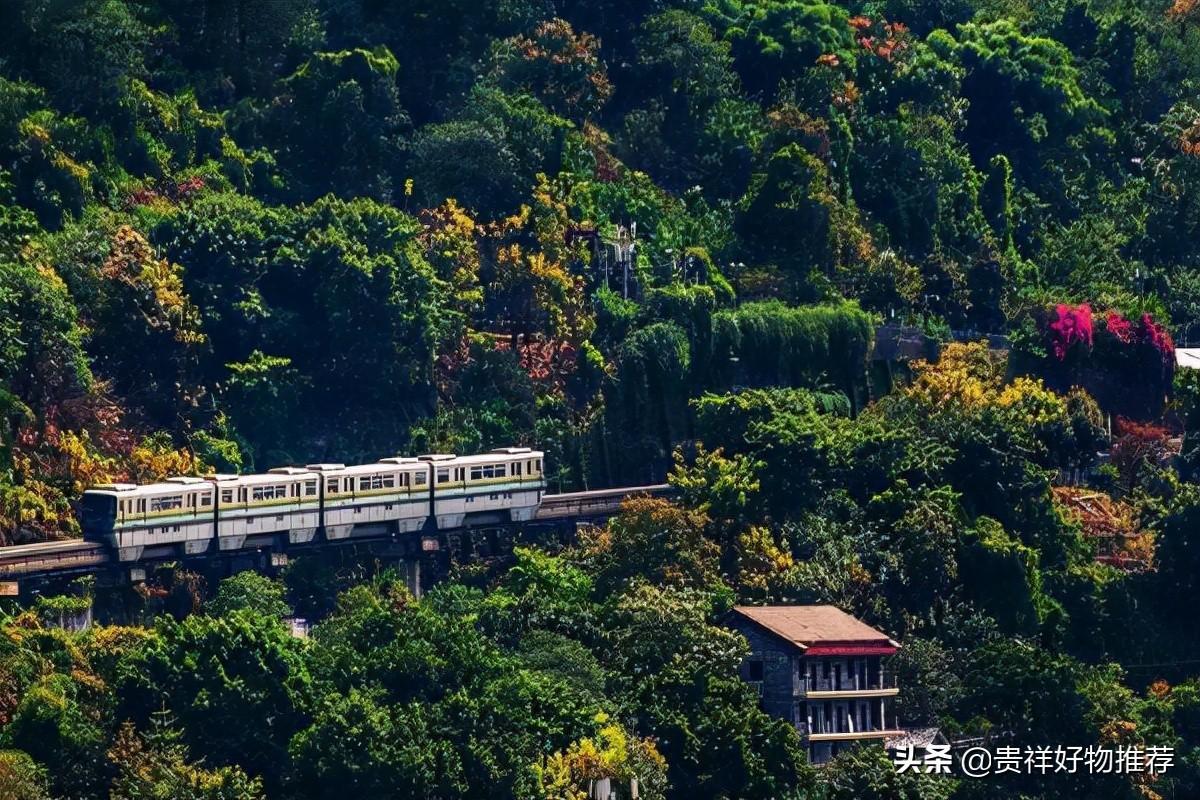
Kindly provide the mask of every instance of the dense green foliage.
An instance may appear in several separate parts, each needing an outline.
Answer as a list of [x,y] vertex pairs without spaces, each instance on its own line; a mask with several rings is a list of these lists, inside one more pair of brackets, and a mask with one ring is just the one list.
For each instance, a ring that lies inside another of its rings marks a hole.
[[[77,534],[71,503],[86,486],[104,481],[522,444],[544,448],[553,489],[673,481],[679,504],[639,501],[561,553],[520,550],[508,569],[449,584],[417,602],[388,576],[359,584],[302,559],[280,585],[244,574],[224,583],[203,608],[178,584],[167,593],[176,615],[149,626],[64,633],[77,597],[5,619],[0,644],[0,797],[573,797],[595,777],[640,778],[644,797],[1191,797],[1200,792],[1196,615],[1200,381],[1175,372],[1174,337],[1190,344],[1200,317],[1200,6],[1191,0],[842,0],[371,2],[364,0],[8,0],[0,5],[0,537],[5,543]],[[1178,768],[1164,780],[1069,776],[981,783],[895,775],[875,751],[855,751],[815,776],[794,731],[765,717],[735,673],[745,644],[717,623],[732,602],[834,602],[903,641],[901,719],[958,736],[994,735],[1017,744],[1174,744]],[[1107,514],[1101,537],[1064,479],[1085,481]],[[935,363],[898,363],[896,326]],[[301,642],[280,621],[289,611],[324,621]],[[986,333],[1011,351],[1007,359],[972,343]]]

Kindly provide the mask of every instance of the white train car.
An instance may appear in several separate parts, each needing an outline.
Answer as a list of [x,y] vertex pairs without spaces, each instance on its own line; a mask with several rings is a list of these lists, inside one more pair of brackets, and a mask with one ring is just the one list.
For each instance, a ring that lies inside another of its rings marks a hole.
[[106,484],[87,490],[81,499],[80,516],[85,538],[107,542],[113,547],[121,561],[135,561],[140,559],[145,548],[166,545],[180,545],[185,554],[198,554],[207,551],[214,535],[214,511],[215,491],[213,485],[205,479],[192,477],[175,477],[163,482],[140,486],[132,484]]
[[292,467],[280,467],[266,473],[234,476],[215,476],[212,480],[219,495],[217,513],[217,537],[219,550],[234,550],[242,548],[248,536],[287,533],[291,544],[311,542],[320,526],[320,475],[310,470]]
[[543,453],[523,447],[497,448],[486,454],[462,456],[431,455],[420,457],[430,462],[434,472],[433,497],[433,514],[439,529],[459,528],[468,517],[475,515],[487,518],[505,517],[512,522],[526,521],[533,518],[544,490]]
[[184,556],[207,552],[215,539],[221,551],[242,549],[250,537],[286,534],[289,545],[311,542],[322,528],[328,540],[349,538],[357,526],[407,533],[421,530],[431,519],[439,529],[452,529],[463,525],[528,521],[534,517],[544,492],[543,452],[510,446],[479,455],[428,454],[418,458],[394,457],[363,465],[324,464],[277,468],[262,474],[179,477],[148,485],[108,484],[85,491],[78,508],[85,538],[110,544],[122,562],[140,560],[146,547],[177,546]]
[[322,515],[326,540],[349,538],[356,526],[385,525],[399,533],[413,532],[421,529],[429,515],[428,467],[415,458],[392,457],[370,464],[348,466],[341,464],[311,464],[307,468],[321,475]]

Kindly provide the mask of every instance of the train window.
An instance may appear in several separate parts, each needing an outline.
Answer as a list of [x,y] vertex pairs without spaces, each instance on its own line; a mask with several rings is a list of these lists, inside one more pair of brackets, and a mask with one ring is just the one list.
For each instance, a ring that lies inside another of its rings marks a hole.
[[394,486],[394,476],[390,475],[387,476],[377,475],[365,476],[360,479],[360,488],[367,490],[376,490],[384,488],[390,488]]
[[301,488],[299,483],[293,483],[290,488],[290,497],[300,497],[300,488]]
[[220,499],[222,503],[233,503],[233,489],[226,489],[221,491]]
[[352,477],[346,477],[343,482],[343,493],[351,493],[354,491],[355,483],[355,479]]
[[137,502],[137,511],[140,513],[144,513],[146,508],[146,504],[144,499],[139,499]]
[[150,512],[156,512],[177,509],[183,507],[183,500],[182,495],[168,495],[170,496],[155,497],[150,499]]
[[450,473],[448,468],[439,468],[437,471],[437,483],[444,483],[450,481]]
[[542,459],[537,459],[536,462],[536,467],[539,474],[542,470]]
[[247,502],[247,489],[243,487],[238,489],[238,493],[239,501],[243,503]]
[[288,487],[285,485],[269,485],[267,486],[257,486],[253,488],[251,497],[253,501],[257,502],[278,499],[286,499],[288,495]]
[[328,479],[326,486],[326,491],[330,493],[339,493],[339,481],[336,479]]
[[414,475],[414,484],[420,486],[425,484],[428,476],[424,473],[418,473]]
[[522,475],[522,463],[518,461],[513,464],[514,476],[518,477]]
[[399,478],[399,487],[406,487],[410,486],[410,475],[406,473],[402,473],[398,476]]
[[506,466],[502,464],[498,465],[484,465],[471,468],[471,480],[486,480],[494,478],[502,478],[506,476]]
[[317,494],[317,480],[309,480],[304,483],[304,492],[305,496],[312,496]]
[[212,505],[213,497],[211,493],[205,493],[200,496],[200,505],[206,507]]

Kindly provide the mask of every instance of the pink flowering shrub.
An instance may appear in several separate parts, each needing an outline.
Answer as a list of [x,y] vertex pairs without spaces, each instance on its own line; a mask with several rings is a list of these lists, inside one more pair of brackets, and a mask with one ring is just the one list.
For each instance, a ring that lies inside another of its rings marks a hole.
[[1061,361],[1065,359],[1072,345],[1076,343],[1085,343],[1090,349],[1094,334],[1091,307],[1085,303],[1077,306],[1071,306],[1067,304],[1058,304],[1055,308],[1053,317],[1047,325],[1052,350],[1056,358]]
[[1174,363],[1175,357],[1174,353],[1175,347],[1171,334],[1162,326],[1156,323],[1148,313],[1143,313],[1141,320],[1143,339],[1152,345],[1159,353],[1165,362]]
[[1105,321],[1105,327],[1107,331],[1123,344],[1130,344],[1134,342],[1136,334],[1132,323],[1118,312],[1114,311],[1109,311],[1106,316]]
[[1174,343],[1170,333],[1165,327],[1157,323],[1149,313],[1143,313],[1137,324],[1115,311],[1110,311],[1105,315],[1104,328],[1119,344],[1127,346],[1142,344],[1151,346],[1165,362],[1174,363]]
[[1089,304],[1074,305],[1062,303],[1046,308],[1040,324],[1042,350],[1035,360],[1022,361],[1025,356],[1017,354],[1017,371],[1027,370],[1042,377],[1048,385],[1062,392],[1076,386],[1083,387],[1107,411],[1133,419],[1153,419],[1159,415],[1171,393],[1175,364],[1174,343],[1169,331],[1148,313],[1130,319],[1115,309],[1094,314]]

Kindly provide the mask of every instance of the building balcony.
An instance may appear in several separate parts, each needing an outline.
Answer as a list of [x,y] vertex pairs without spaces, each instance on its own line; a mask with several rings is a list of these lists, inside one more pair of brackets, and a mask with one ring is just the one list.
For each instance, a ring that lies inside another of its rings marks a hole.
[[830,699],[846,697],[860,698],[893,696],[898,694],[896,676],[892,673],[882,673],[873,680],[861,678],[857,675],[849,675],[838,678],[812,678],[803,675],[794,682],[795,696],[810,699]]
[[856,730],[850,725],[835,725],[832,720],[818,721],[810,726],[807,722],[797,722],[796,727],[801,736],[810,742],[833,741],[848,741],[862,739],[881,739],[901,735],[903,731],[894,727],[872,728]]

